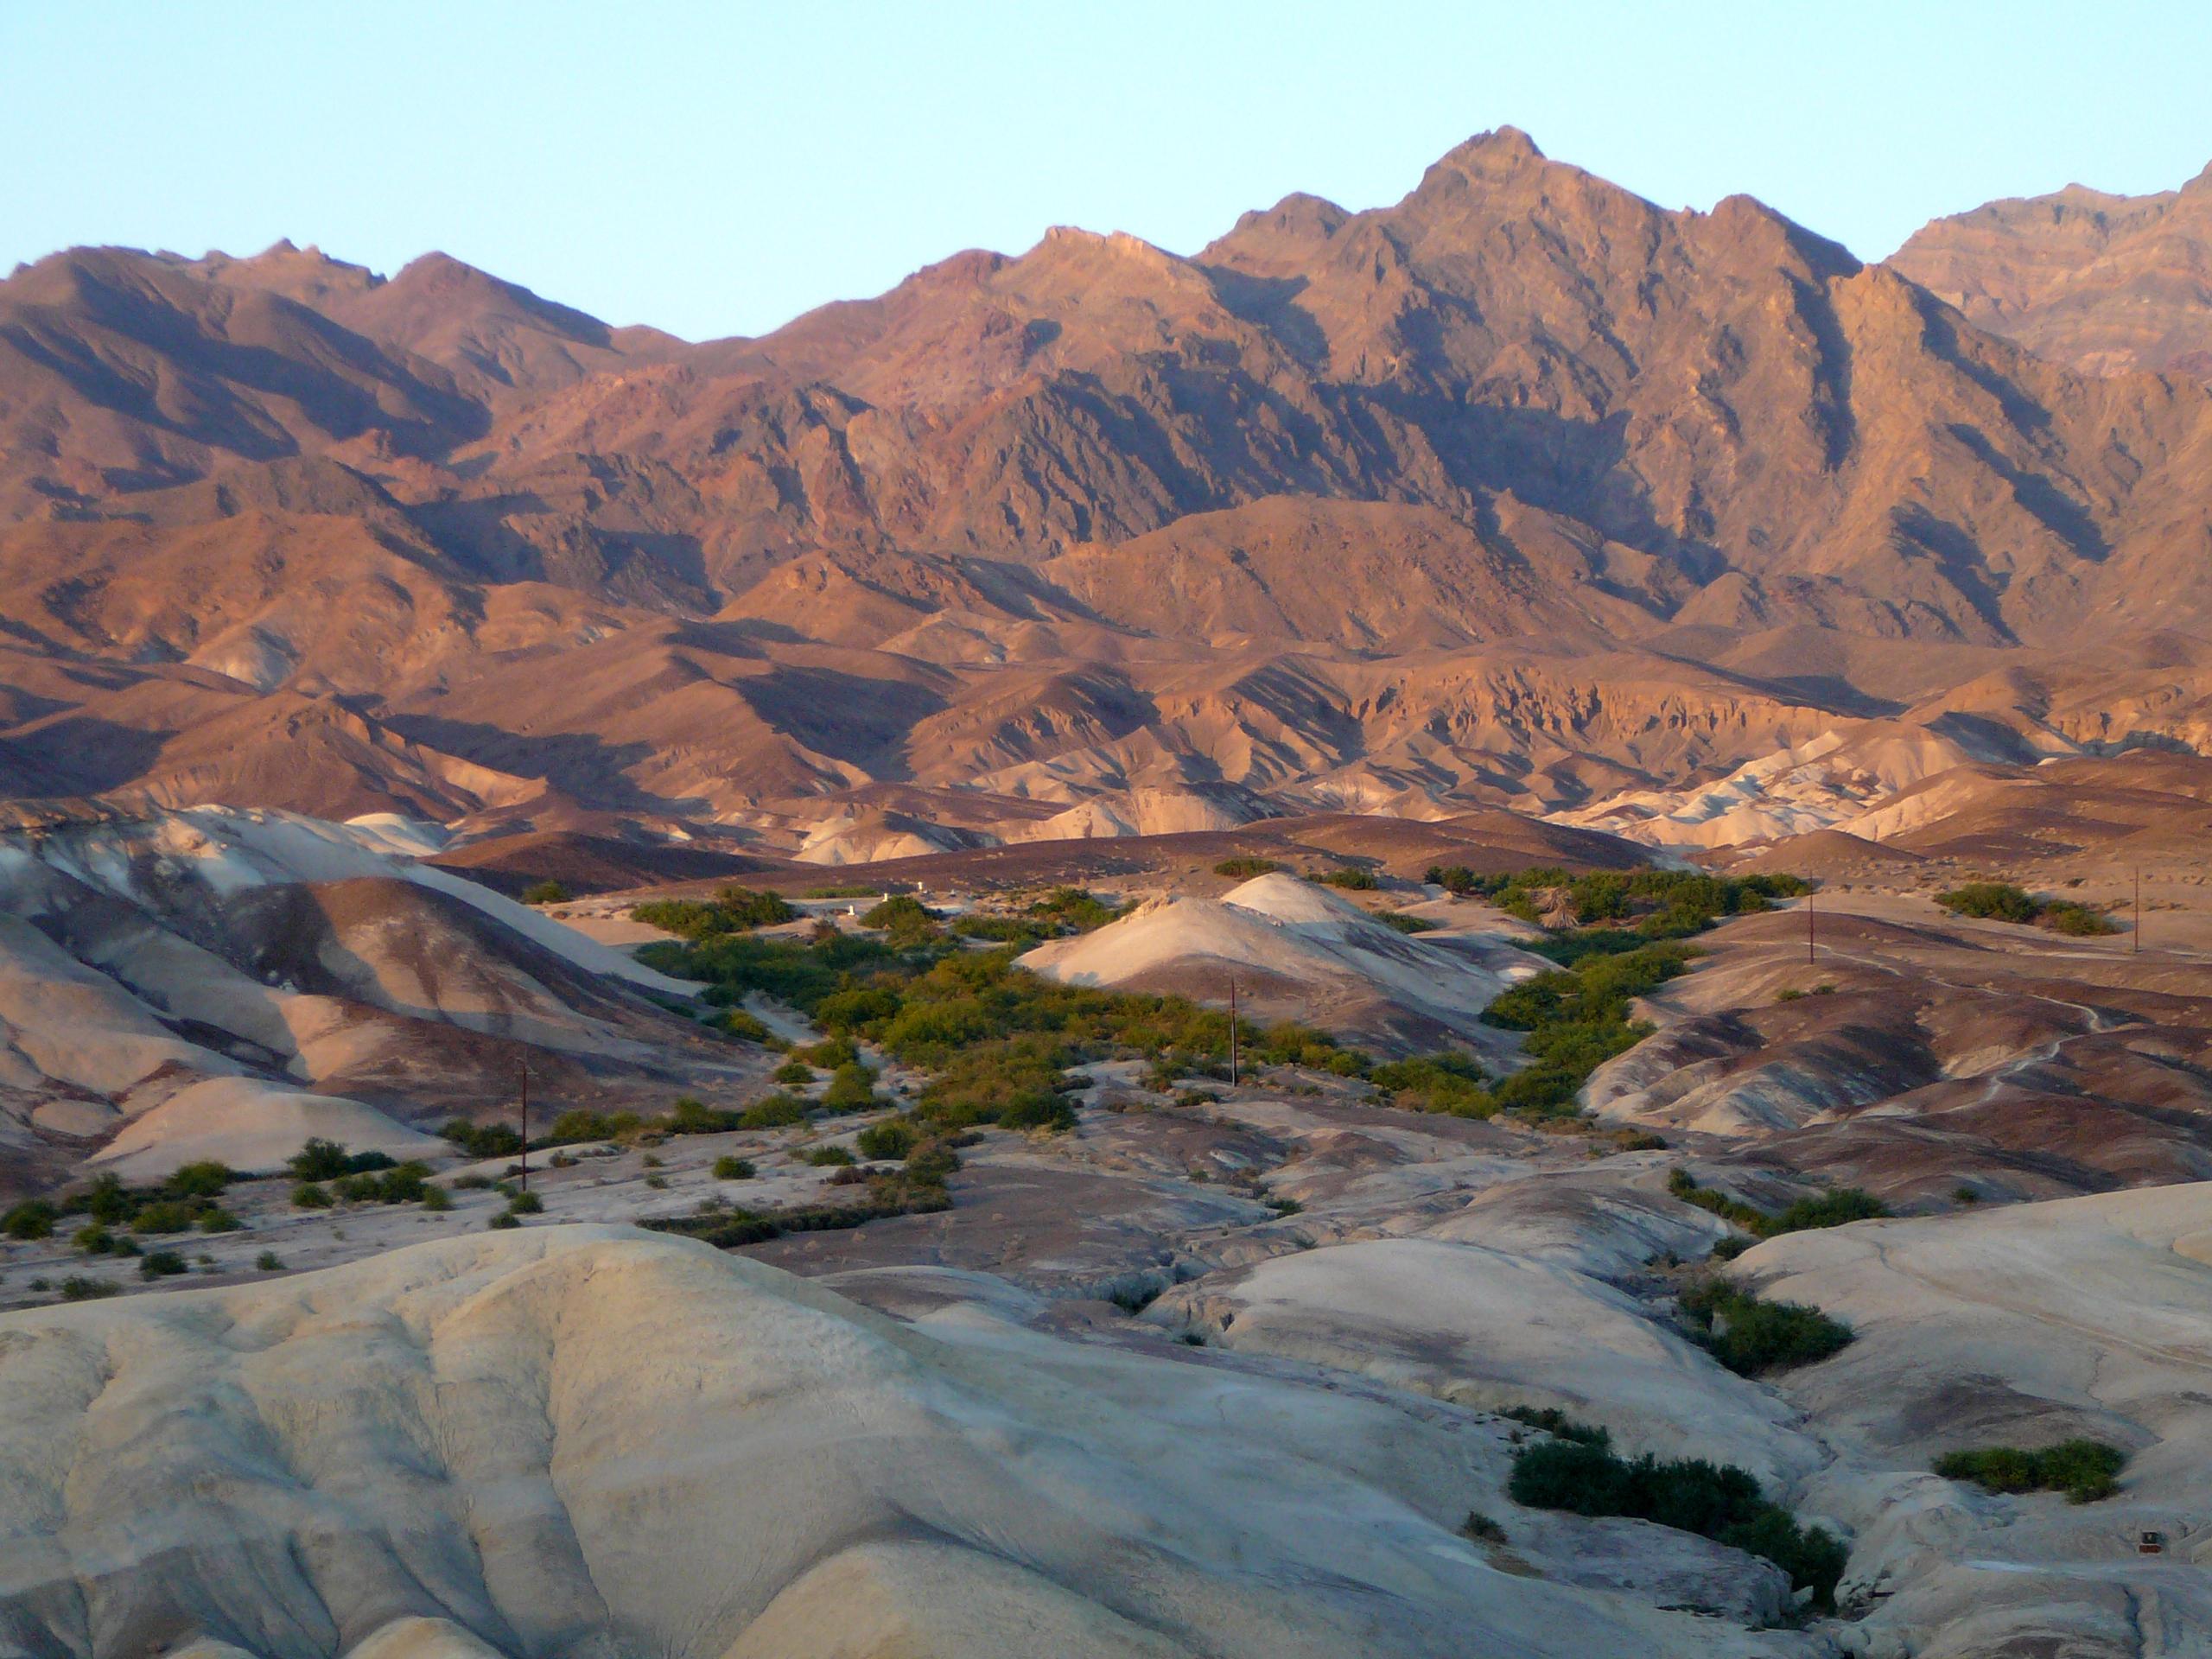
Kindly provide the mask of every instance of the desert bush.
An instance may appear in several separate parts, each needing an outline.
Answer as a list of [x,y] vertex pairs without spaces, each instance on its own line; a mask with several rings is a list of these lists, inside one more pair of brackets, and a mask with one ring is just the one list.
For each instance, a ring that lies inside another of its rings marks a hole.
[[322,1184],[313,1182],[300,1182],[294,1186],[289,1198],[293,1207],[303,1209],[326,1209],[331,1207],[334,1201],[330,1193]]
[[333,1180],[340,1177],[391,1168],[394,1160],[387,1154],[372,1151],[352,1154],[340,1144],[326,1139],[310,1138],[288,1162],[288,1169],[297,1180],[309,1182]]
[[518,1191],[509,1198],[508,1211],[516,1216],[541,1213],[543,1209],[542,1199],[537,1192],[526,1191]]
[[1430,919],[1402,912],[1380,912],[1376,918],[1401,933],[1411,935],[1436,931],[1440,925]]
[[952,931],[960,938],[1015,946],[1023,949],[1033,947],[1056,931],[1036,921],[1003,915],[969,914],[957,918],[951,925]]
[[1737,1466],[1694,1459],[1661,1461],[1649,1453],[1630,1461],[1617,1456],[1604,1440],[1554,1439],[1523,1448],[1516,1457],[1507,1491],[1522,1505],[1590,1516],[1624,1516],[1690,1532],[1771,1560],[1789,1573],[1793,1586],[1810,1591],[1815,1605],[1830,1610],[1847,1554],[1835,1537],[1819,1527],[1802,1527],[1786,1511],[1767,1499],[1752,1474]]
[[1030,906],[1028,914],[1065,932],[1081,933],[1093,931],[1119,918],[1122,910],[1083,889],[1062,886]]
[[1508,1541],[1508,1535],[1504,1528],[1493,1518],[1478,1511],[1471,1510],[1460,1529],[1461,1535],[1474,1541],[1492,1544],[1505,1544]]
[[816,1074],[814,1067],[802,1060],[794,1058],[785,1061],[771,1074],[772,1081],[789,1086],[804,1086],[811,1083]]
[[1742,1376],[1756,1376],[1813,1363],[1832,1356],[1853,1340],[1851,1327],[1808,1304],[1765,1301],[1721,1280],[1714,1278],[1685,1289],[1679,1301],[1693,1335],[1721,1364]]
[[884,931],[893,945],[913,945],[939,936],[938,914],[910,895],[898,895],[873,907],[860,918],[862,926]]
[[1500,1108],[1489,1091],[1486,1075],[1479,1065],[1462,1054],[1445,1052],[1373,1065],[1367,1080],[1392,1095],[1392,1103],[1408,1109],[1471,1117],[1493,1116]]
[[505,1123],[475,1125],[464,1119],[454,1119],[446,1123],[441,1132],[442,1137],[468,1155],[480,1159],[515,1156],[524,1149],[521,1137],[515,1128]]
[[819,1167],[832,1167],[850,1166],[856,1161],[852,1152],[841,1146],[823,1145],[809,1148],[804,1156],[809,1165]]
[[786,1093],[777,1093],[746,1108],[738,1114],[737,1128],[752,1130],[789,1126],[805,1122],[809,1103]]
[[1306,879],[1316,883],[1340,889],[1357,891],[1375,891],[1381,886],[1373,871],[1362,867],[1346,866],[1310,875]]
[[744,1180],[752,1179],[756,1173],[756,1167],[750,1160],[736,1155],[725,1154],[715,1159],[711,1172],[715,1179],[723,1180]]
[[874,1161],[894,1161],[905,1160],[917,1145],[918,1138],[913,1126],[895,1117],[863,1128],[855,1137],[855,1146],[862,1157]]
[[1945,1478],[1974,1484],[1994,1493],[2023,1493],[2043,1491],[2063,1491],[2071,1503],[2084,1503],[2111,1497],[2119,1491],[2117,1478],[2127,1459],[2125,1452],[2106,1443],[2075,1438],[2038,1451],[1997,1446],[1952,1452],[1936,1459],[1933,1471]]
[[189,1272],[189,1265],[180,1253],[168,1249],[157,1249],[147,1253],[140,1258],[138,1270],[142,1277],[149,1280],[161,1277],[181,1275]]
[[731,1007],[724,1010],[713,1022],[715,1028],[734,1039],[764,1044],[772,1041],[773,1034],[769,1027],[754,1014],[741,1007]]
[[725,885],[712,901],[686,900],[650,901],[632,907],[633,918],[688,939],[702,940],[794,920],[800,913],[778,894]]
[[521,895],[522,902],[533,906],[543,906],[569,902],[573,896],[569,887],[558,879],[548,878],[531,884],[524,888]]
[[2044,925],[2061,934],[2075,937],[2096,937],[2113,934],[2119,931],[2117,925],[2104,912],[2071,900],[2057,900],[2045,903],[2041,907],[2040,918]]
[[59,1287],[61,1299],[66,1302],[73,1302],[111,1297],[120,1294],[123,1287],[111,1281],[88,1275],[74,1274],[63,1278]]
[[0,1217],[0,1232],[13,1240],[26,1241],[47,1237],[52,1234],[58,1212],[53,1205],[42,1199],[29,1199],[17,1203]]
[[238,1178],[235,1172],[219,1161],[205,1160],[183,1165],[170,1174],[164,1185],[168,1192],[181,1198],[213,1198],[218,1197]]
[[510,1211],[499,1211],[488,1217],[486,1224],[488,1230],[500,1230],[518,1228],[521,1225],[519,1217]]
[[131,1220],[132,1230],[143,1235],[171,1234],[190,1230],[199,1214],[198,1206],[183,1200],[165,1200],[141,1205]]
[[829,1111],[839,1113],[865,1110],[876,1103],[874,1091],[875,1073],[855,1058],[836,1067],[820,1103]]
[[283,1270],[284,1263],[274,1250],[264,1250],[257,1255],[255,1264],[257,1269],[263,1272],[276,1272]]
[[1935,895],[1935,902],[1955,915],[2023,924],[2033,922],[2041,910],[2036,899],[2013,884],[1993,881],[1970,882]]
[[1866,1219],[1887,1217],[1891,1212],[1886,1205],[1859,1187],[1845,1187],[1796,1200],[1779,1212],[1770,1214],[1727,1195],[1700,1186],[1686,1169],[1677,1168],[1669,1173],[1669,1187],[1673,1196],[1707,1210],[1761,1239],[1797,1231],[1823,1229]]
[[219,1206],[211,1206],[200,1212],[197,1223],[199,1230],[205,1234],[218,1234],[244,1230],[245,1224],[236,1215]]
[[1279,861],[1258,855],[1240,855],[1222,860],[1213,867],[1214,874],[1222,877],[1242,880],[1281,871],[1285,868]]
[[1611,1446],[1611,1431],[1601,1426],[1586,1425],[1571,1418],[1560,1408],[1512,1406],[1501,1408],[1497,1414],[1548,1433],[1556,1439],[1599,1447]]
[[435,1185],[426,1185],[422,1192],[421,1203],[423,1210],[434,1213],[449,1212],[454,1207],[452,1198],[444,1187]]
[[677,1135],[711,1134],[727,1132],[738,1127],[741,1113],[711,1109],[696,1097],[680,1096],[673,1104],[671,1115],[662,1124],[671,1133]]

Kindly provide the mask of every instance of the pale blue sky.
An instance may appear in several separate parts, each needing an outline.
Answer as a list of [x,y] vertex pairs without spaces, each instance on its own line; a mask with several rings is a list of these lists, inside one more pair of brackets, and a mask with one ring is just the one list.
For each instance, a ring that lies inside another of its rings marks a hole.
[[1431,160],[1471,133],[1512,123],[1547,149],[1675,207],[1746,191],[1875,258],[1931,215],[2077,181],[2129,194],[2175,187],[2212,161],[2212,8],[2201,4],[671,4],[263,3],[261,0],[0,0],[0,270],[76,242],[251,251],[283,235],[387,272],[435,247],[617,322],[650,322],[693,338],[761,331],[819,302],[880,291],[918,266],[969,245],[1020,251],[1054,222],[1126,231],[1192,252],[1249,208],[1301,188],[1362,208],[1403,195]]

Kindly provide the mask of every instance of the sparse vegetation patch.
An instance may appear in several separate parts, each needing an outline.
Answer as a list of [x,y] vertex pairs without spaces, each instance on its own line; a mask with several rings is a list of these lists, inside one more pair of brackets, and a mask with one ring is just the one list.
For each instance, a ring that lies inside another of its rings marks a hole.
[[1999,1446],[1955,1452],[1938,1459],[1933,1471],[1948,1479],[1974,1484],[1990,1492],[2012,1494],[2046,1491],[2063,1491],[2072,1503],[2086,1503],[2113,1496],[2119,1490],[2117,1478],[2126,1460],[2126,1452],[2106,1443],[2075,1438],[2038,1451]]

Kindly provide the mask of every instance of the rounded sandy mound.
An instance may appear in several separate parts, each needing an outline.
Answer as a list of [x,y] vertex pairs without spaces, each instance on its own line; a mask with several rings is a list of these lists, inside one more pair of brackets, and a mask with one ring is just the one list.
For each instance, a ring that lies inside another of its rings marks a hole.
[[11,1649],[116,1659],[159,1653],[402,1656],[647,1653],[680,1659],[1033,1659],[1039,1655],[1339,1659],[1344,1656],[1760,1655],[1799,1649],[1619,1597],[1499,1572],[1455,1533],[1483,1446],[1372,1402],[999,1329],[928,1334],[872,1314],[781,1272],[694,1243],[612,1228],[559,1228],[445,1241],[276,1283],[20,1313],[0,1319],[0,1580]]
[[353,1100],[286,1090],[250,1078],[218,1077],[189,1085],[130,1122],[90,1163],[132,1182],[157,1181],[183,1165],[212,1159],[245,1173],[278,1170],[311,1137],[332,1140],[356,1152],[378,1151],[402,1159],[444,1155],[452,1148],[437,1138],[407,1128],[372,1107]]
[[1266,1019],[1292,1018],[1345,1033],[1432,1046],[1443,1036],[1494,1041],[1478,1022],[1481,1011],[1512,981],[1549,966],[1503,942],[1459,938],[1450,947],[1399,933],[1325,888],[1286,874],[1269,874],[1243,883],[1217,900],[1173,896],[1154,900],[1094,932],[1045,944],[1020,958],[1020,966],[1065,982],[1182,993],[1209,1001],[1224,1001],[1232,976],[1256,1014]]

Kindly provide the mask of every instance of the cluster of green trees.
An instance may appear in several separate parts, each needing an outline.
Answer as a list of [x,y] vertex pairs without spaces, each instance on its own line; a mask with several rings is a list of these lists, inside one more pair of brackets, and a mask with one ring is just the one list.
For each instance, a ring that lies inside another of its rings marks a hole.
[[1969,882],[1936,895],[1936,902],[1955,915],[2024,925],[2039,925],[2069,936],[2091,937],[2114,934],[2118,928],[2105,913],[2073,900],[2041,899],[2012,884],[1993,881]]
[[1789,1573],[1793,1587],[1809,1590],[1815,1606],[1829,1611],[1848,1554],[1834,1535],[1817,1526],[1805,1526],[1765,1496],[1754,1475],[1738,1466],[1694,1459],[1624,1459],[1612,1451],[1608,1431],[1561,1422],[1550,1440],[1523,1448],[1516,1457],[1507,1490],[1522,1505],[1594,1516],[1627,1516],[1688,1531],[1773,1561]]
[[732,885],[721,887],[712,900],[662,900],[639,904],[631,912],[636,919],[688,939],[702,939],[793,920],[800,913],[779,895]]
[[1642,941],[1685,938],[1704,931],[1723,917],[1765,910],[1774,899],[1799,896],[1809,890],[1809,884],[1792,875],[1717,876],[1700,872],[1652,869],[1575,874],[1551,866],[1509,874],[1479,874],[1464,867],[1431,866],[1424,879],[1456,894],[1484,896],[1523,920],[1541,924],[1548,895],[1563,894],[1576,925],[1539,949],[1566,961],[1595,951],[1634,950]]

